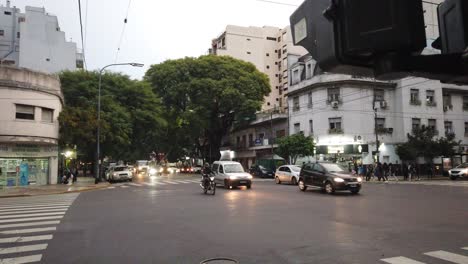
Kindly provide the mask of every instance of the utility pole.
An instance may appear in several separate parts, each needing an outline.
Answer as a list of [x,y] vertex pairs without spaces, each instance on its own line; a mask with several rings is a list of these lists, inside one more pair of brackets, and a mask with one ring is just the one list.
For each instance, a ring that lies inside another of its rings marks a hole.
[[379,160],[379,145],[378,133],[377,116],[377,107],[375,107],[375,100],[374,103],[374,115],[375,129],[376,145],[376,161],[378,164]]
[[275,109],[275,108],[271,111],[270,116],[270,132],[271,138],[270,142],[271,146],[271,163],[273,167],[272,168],[273,170],[275,166],[274,165],[274,159],[273,155],[274,157],[273,148],[273,120],[272,122],[273,118],[273,113]]

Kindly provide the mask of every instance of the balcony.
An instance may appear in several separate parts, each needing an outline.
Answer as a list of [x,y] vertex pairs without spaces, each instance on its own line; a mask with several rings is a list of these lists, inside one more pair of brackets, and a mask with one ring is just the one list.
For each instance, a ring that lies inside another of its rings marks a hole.
[[376,128],[376,133],[379,134],[393,134],[393,128],[384,128],[380,127],[382,128]]
[[449,104],[445,104],[443,108],[444,112],[447,112],[449,110],[453,110],[453,105]]
[[434,101],[426,101],[426,106],[432,107],[436,107],[437,105],[438,104]]
[[463,106],[463,111],[468,111],[468,103],[464,103]]
[[288,116],[285,110],[283,109],[273,109],[257,113],[256,116],[256,120],[251,122],[251,125],[255,125],[262,124],[262,123],[274,121],[284,119],[284,120],[288,118]]
[[413,99],[415,100],[410,100],[410,105],[419,106],[421,105],[421,101],[418,99]]
[[339,128],[332,128],[334,129],[329,129],[328,132],[330,134],[344,134],[344,133],[343,129]]

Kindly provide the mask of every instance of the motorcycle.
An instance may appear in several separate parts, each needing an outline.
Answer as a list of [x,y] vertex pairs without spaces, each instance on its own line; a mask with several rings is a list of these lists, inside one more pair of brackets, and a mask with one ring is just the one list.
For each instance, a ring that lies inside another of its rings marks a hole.
[[202,175],[202,179],[200,185],[200,186],[202,189],[204,194],[206,194],[209,192],[213,195],[215,195],[216,189],[216,185],[214,181],[214,176],[203,173]]

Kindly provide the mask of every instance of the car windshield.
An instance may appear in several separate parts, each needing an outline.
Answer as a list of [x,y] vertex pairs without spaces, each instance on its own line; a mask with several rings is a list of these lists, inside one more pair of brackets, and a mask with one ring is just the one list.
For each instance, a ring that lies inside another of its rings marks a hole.
[[292,166],[290,167],[292,171],[296,172],[300,172],[301,168],[296,166]]
[[455,168],[468,168],[468,163],[463,163],[465,164],[461,164]]
[[115,166],[114,171],[123,171],[127,169],[127,167],[116,167]]
[[337,164],[331,163],[322,163],[321,165],[329,172],[340,172],[338,173],[346,172],[346,170],[344,168]]
[[224,166],[224,172],[227,173],[240,173],[244,172],[244,171],[243,167],[239,164],[227,164],[225,165]]
[[260,165],[259,164],[259,169],[264,170],[268,170],[266,168]]

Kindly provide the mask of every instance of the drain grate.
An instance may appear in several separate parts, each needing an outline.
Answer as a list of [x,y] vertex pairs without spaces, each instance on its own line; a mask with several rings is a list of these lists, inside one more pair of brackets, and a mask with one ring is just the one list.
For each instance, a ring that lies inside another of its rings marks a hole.
[[210,259],[204,260],[199,264],[232,264],[239,263],[238,261],[233,259],[227,258],[214,258]]

